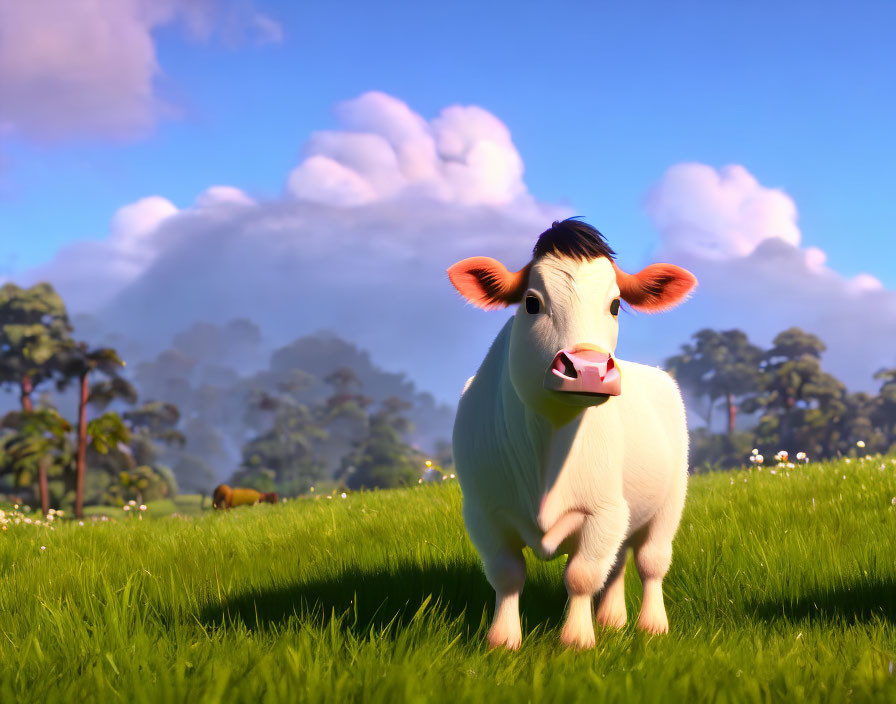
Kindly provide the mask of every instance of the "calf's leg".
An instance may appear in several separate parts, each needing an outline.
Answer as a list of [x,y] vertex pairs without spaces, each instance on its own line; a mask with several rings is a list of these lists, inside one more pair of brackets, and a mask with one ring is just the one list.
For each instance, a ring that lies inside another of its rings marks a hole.
[[522,637],[519,610],[519,598],[523,588],[526,576],[524,560],[520,549],[503,548],[488,556],[482,555],[487,579],[496,591],[495,613],[487,637],[490,648],[503,647],[512,650],[520,648]]
[[666,541],[651,537],[649,531],[643,542],[635,547],[635,557],[638,570],[643,586],[643,599],[637,627],[654,634],[667,633],[669,628],[662,591],[662,581],[670,566],[672,550],[671,540]]
[[565,645],[579,649],[594,647],[595,637],[592,610],[592,596],[603,588],[616,563],[623,543],[628,522],[628,507],[624,503],[601,512],[600,516],[590,515],[585,519],[577,551],[569,557],[564,576],[569,598],[569,610],[561,635],[561,642]]
[[683,472],[673,487],[673,490],[666,502],[648,524],[633,540],[636,564],[643,586],[643,599],[638,624],[639,628],[654,634],[667,633],[669,628],[662,590],[662,582],[671,564],[672,550],[672,542],[681,518],[686,488],[686,473]]
[[624,543],[620,548],[613,566],[599,597],[599,603],[596,614],[596,619],[598,623],[606,627],[619,628],[624,628],[627,621],[624,587],[625,568],[627,559],[628,545]]

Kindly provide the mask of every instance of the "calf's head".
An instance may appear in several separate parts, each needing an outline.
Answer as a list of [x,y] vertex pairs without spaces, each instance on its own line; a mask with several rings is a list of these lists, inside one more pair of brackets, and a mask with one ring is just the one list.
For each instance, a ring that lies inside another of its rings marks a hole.
[[625,273],[613,261],[615,254],[595,227],[572,218],[555,224],[539,236],[531,262],[519,272],[510,272],[499,261],[486,257],[474,257],[460,261],[447,270],[451,282],[467,300],[486,311],[520,303],[513,321],[508,362],[511,382],[520,398],[534,410],[550,416],[560,407],[597,405],[622,392],[624,372],[617,367],[614,356],[619,330],[618,316],[622,300],[639,312],[665,311],[681,302],[697,283],[692,273],[671,264],[652,264],[636,274]]

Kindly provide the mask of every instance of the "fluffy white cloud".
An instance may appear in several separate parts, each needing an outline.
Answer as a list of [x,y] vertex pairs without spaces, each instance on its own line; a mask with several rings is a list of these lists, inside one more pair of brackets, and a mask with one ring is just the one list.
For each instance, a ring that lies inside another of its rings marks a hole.
[[531,208],[534,204],[523,183],[523,163],[507,129],[495,116],[476,106],[451,106],[429,123],[398,99],[380,92],[370,92],[338,106],[337,113],[345,130],[313,133],[305,148],[306,159],[293,170],[288,179],[287,190],[295,198],[334,206],[355,206],[399,197],[426,198],[462,206],[477,205],[506,206],[510,204]]
[[797,325],[821,337],[829,345],[823,364],[854,388],[873,388],[872,375],[878,368],[896,363],[891,341],[896,338],[896,291],[886,290],[878,279],[866,272],[847,278],[828,265],[828,255],[818,247],[801,247],[795,204],[787,194],[761,185],[743,166],[733,165],[717,170],[702,164],[679,164],[670,168],[648,194],[646,209],[661,237],[656,256],[691,269],[701,282],[693,299],[675,313],[632,322],[626,345],[646,346],[656,337],[682,341],[699,327],[743,328],[757,343],[766,344],[782,329]]
[[128,137],[145,133],[161,115],[172,110],[159,99],[153,85],[160,72],[152,31],[163,25],[178,22],[199,39],[219,31],[230,38],[241,28],[262,40],[278,40],[280,26],[245,3],[210,0],[0,0],[0,123],[6,131],[32,138],[53,139],[88,135]]
[[719,258],[748,255],[765,239],[776,238],[793,245],[800,244],[800,231],[796,223],[797,209],[791,198],[781,190],[764,187],[741,165],[730,165],[717,170],[708,165],[696,163],[683,163],[671,166],[648,194],[645,207],[667,248],[696,254],[704,258]]

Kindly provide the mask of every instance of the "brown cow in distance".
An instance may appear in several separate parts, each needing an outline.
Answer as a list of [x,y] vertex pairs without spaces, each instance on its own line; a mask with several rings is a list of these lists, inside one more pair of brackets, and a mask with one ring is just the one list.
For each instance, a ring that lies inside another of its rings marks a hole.
[[215,488],[213,495],[213,507],[220,510],[246,505],[253,505],[260,502],[270,503],[274,504],[279,502],[279,497],[276,492],[264,493],[253,489],[245,488],[232,488],[225,484],[222,484]]

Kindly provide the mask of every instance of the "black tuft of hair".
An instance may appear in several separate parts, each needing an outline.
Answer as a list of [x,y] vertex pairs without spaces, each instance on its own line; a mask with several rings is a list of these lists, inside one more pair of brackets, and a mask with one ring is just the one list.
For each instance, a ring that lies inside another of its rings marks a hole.
[[581,220],[577,216],[560,221],[555,221],[549,229],[540,234],[533,250],[533,258],[537,260],[550,253],[586,261],[604,257],[612,260],[617,256],[607,243],[604,237],[596,228]]

